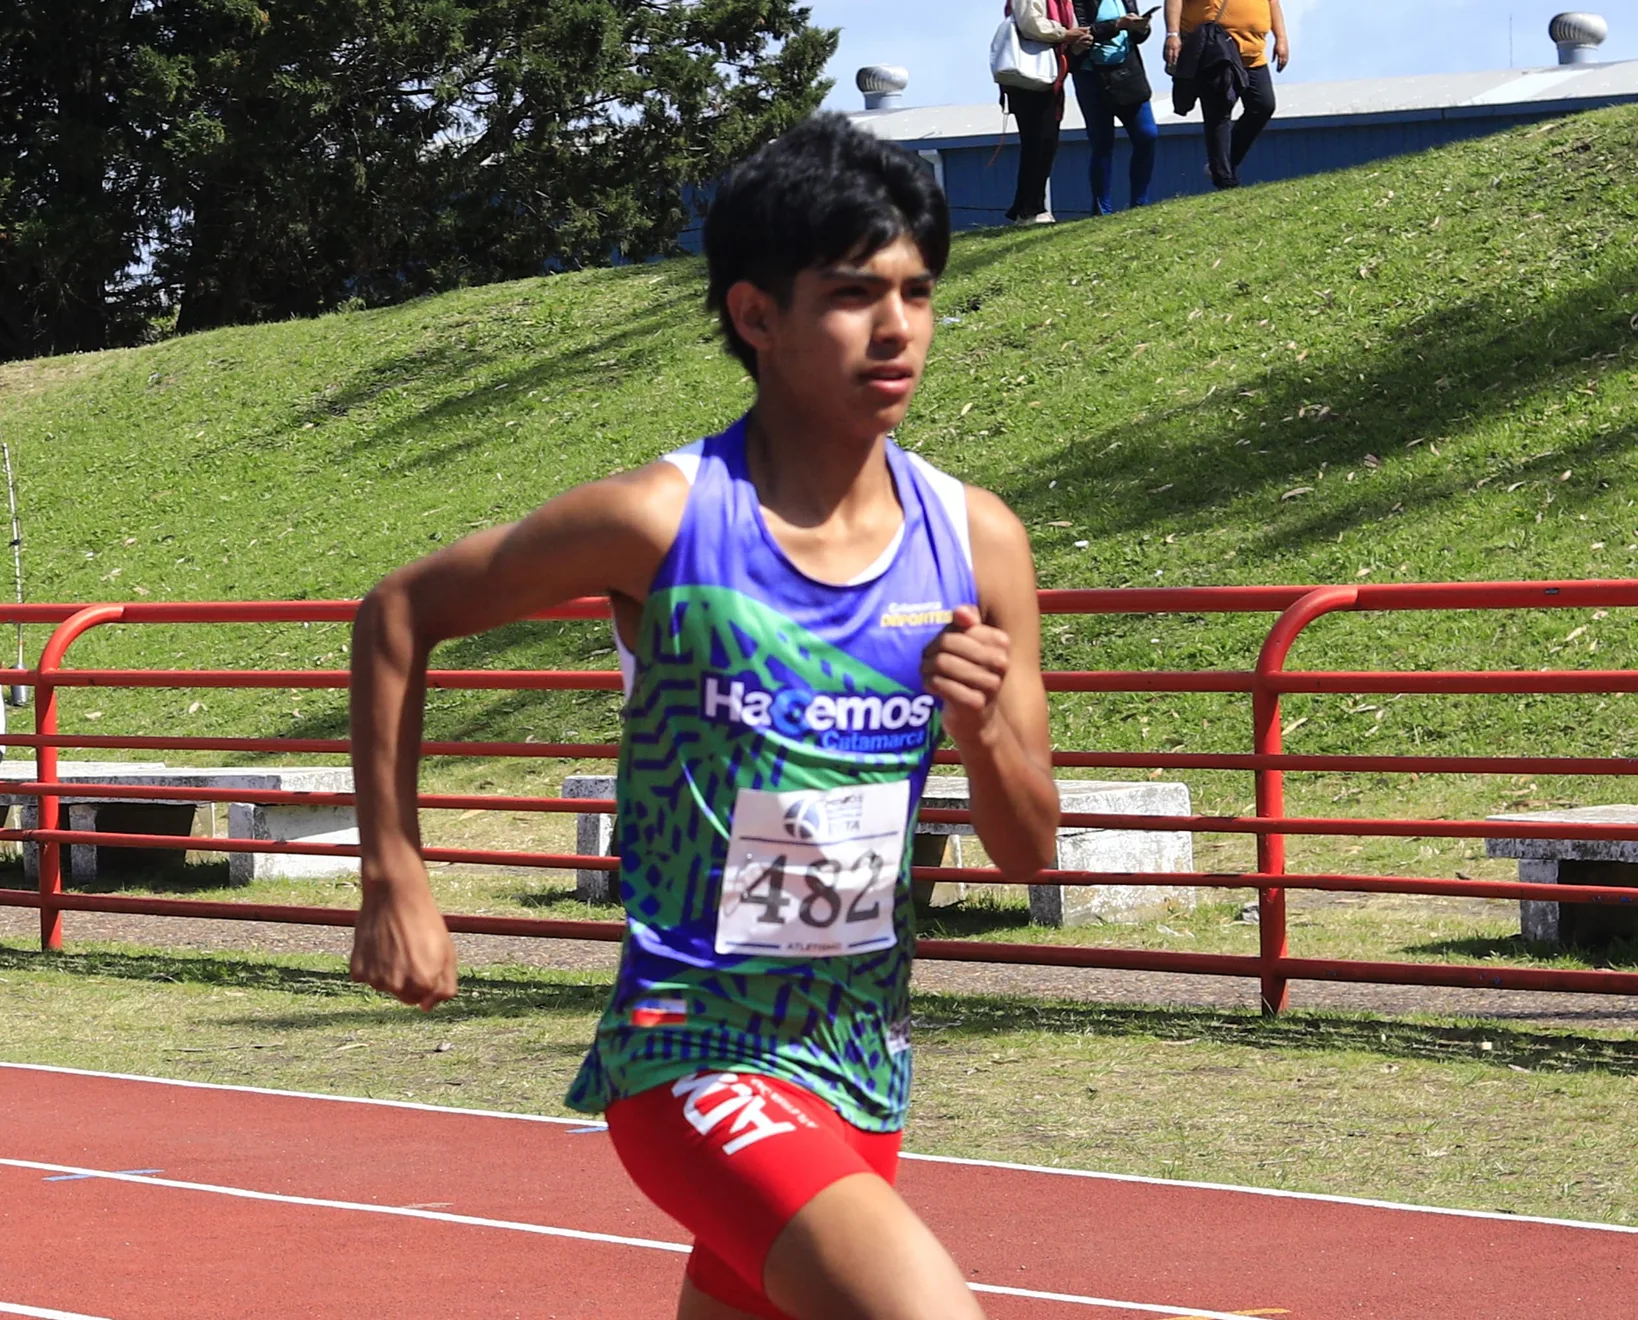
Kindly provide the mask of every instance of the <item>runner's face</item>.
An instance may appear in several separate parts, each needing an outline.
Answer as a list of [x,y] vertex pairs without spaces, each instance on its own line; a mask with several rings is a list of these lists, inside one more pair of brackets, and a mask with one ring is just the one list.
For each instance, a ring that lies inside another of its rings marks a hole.
[[913,239],[903,235],[865,259],[846,259],[796,276],[788,305],[781,307],[769,298],[764,344],[757,344],[761,384],[788,391],[810,416],[823,417],[845,431],[882,435],[901,423],[921,377],[933,331],[932,295],[934,279]]

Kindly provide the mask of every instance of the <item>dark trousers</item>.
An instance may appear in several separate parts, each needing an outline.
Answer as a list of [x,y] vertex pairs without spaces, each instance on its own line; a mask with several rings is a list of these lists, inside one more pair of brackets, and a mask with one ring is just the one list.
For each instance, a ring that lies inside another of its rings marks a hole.
[[1062,92],[1050,90],[1038,91],[1010,88],[1007,92],[1008,105],[1018,124],[1020,143],[1019,167],[1014,200],[1006,215],[1009,220],[1032,217],[1047,210],[1046,193],[1059,139]]
[[1115,125],[1117,116],[1130,137],[1132,150],[1129,173],[1130,203],[1133,207],[1147,205],[1154,171],[1159,134],[1150,103],[1128,106],[1115,106],[1103,96],[1101,79],[1094,68],[1075,71],[1073,78],[1076,95],[1085,120],[1091,156],[1090,175],[1093,215],[1113,213],[1113,162],[1116,140]]
[[1231,120],[1233,106],[1214,91],[1202,88],[1201,103],[1204,116],[1208,166],[1214,184],[1220,188],[1239,186],[1238,169],[1256,140],[1275,112],[1276,100],[1270,66],[1264,65],[1248,70],[1249,82],[1241,98],[1243,109],[1239,118]]

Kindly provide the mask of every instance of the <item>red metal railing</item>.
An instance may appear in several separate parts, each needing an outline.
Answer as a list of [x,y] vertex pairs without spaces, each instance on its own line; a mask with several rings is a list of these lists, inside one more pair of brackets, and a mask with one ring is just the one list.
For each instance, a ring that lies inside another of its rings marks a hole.
[[[1282,748],[1280,701],[1285,693],[1605,693],[1638,691],[1638,671],[1339,672],[1285,670],[1287,655],[1304,629],[1330,612],[1588,608],[1638,605],[1638,581],[1047,591],[1040,596],[1044,614],[1278,614],[1250,671],[1101,671],[1048,673],[1050,692],[1244,693],[1252,696],[1251,754],[1054,751],[1057,768],[1248,771],[1256,785],[1254,816],[1161,816],[1114,813],[1066,813],[1065,826],[1249,834],[1256,837],[1256,870],[1218,873],[1046,872],[1036,882],[1063,885],[1177,885],[1259,891],[1260,949],[1256,956],[945,940],[920,940],[919,957],[1258,977],[1266,1011],[1283,1011],[1292,979],[1638,994],[1638,972],[1296,958],[1288,947],[1285,902],[1289,889],[1612,904],[1638,903],[1638,888],[1347,874],[1287,873],[1286,836],[1638,839],[1638,826],[1286,817],[1283,775],[1295,772],[1635,775],[1638,758],[1560,756],[1289,755]],[[61,947],[63,911],[79,910],[350,925],[355,914],[347,909],[70,893],[63,890],[61,848],[75,843],[175,849],[176,837],[60,829],[62,797],[347,806],[353,794],[68,784],[58,781],[59,748],[306,753],[345,753],[342,739],[64,735],[57,728],[57,692],[63,687],[345,688],[346,670],[66,670],[67,650],[87,631],[112,624],[193,624],[349,621],[354,601],[0,606],[0,622],[57,623],[35,669],[0,671],[0,680],[37,689],[35,733],[5,735],[4,743],[37,749],[37,780],[9,790],[40,799],[39,828],[0,831],[0,837],[40,846],[39,892],[0,890],[0,905],[39,907],[43,948]],[[429,674],[428,686],[447,689],[614,690],[620,682],[612,671],[438,671]],[[621,924],[450,914],[447,924],[456,932],[619,940]],[[611,801],[470,794],[426,794],[422,808],[585,813],[613,811]],[[612,744],[427,741],[424,754],[597,759],[615,754]],[[482,849],[427,848],[427,860],[546,868],[615,869],[613,858]],[[357,856],[356,846],[215,839],[210,851]],[[1005,882],[997,872],[980,867],[916,868],[917,879]],[[540,617],[554,619],[607,619],[607,601],[582,599]],[[929,823],[968,823],[968,812],[929,808],[921,813]]]

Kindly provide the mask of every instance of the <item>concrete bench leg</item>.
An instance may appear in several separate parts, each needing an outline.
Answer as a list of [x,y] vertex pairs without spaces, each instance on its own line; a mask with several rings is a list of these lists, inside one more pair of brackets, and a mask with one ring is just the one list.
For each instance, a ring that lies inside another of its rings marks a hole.
[[[917,907],[924,908],[948,906],[964,896],[961,891],[964,886],[947,882],[912,880],[913,899]],[[918,832],[911,839],[912,867],[938,867],[944,864],[949,835]]]
[[[79,883],[93,883],[98,876],[99,846],[76,844],[67,848],[66,861],[69,875]],[[95,831],[99,828],[95,804],[67,804],[63,811],[68,829],[76,831]]]
[[[1520,902],[1521,931],[1525,941],[1556,945],[1560,944],[1560,905],[1554,902],[1525,900]],[[1520,859],[1518,863],[1518,878],[1521,883],[1559,884],[1559,863],[1555,860]]]
[[[77,831],[174,835],[186,841],[192,834],[196,808],[190,804],[160,803],[67,803],[60,805],[64,827]],[[64,859],[67,874],[79,885],[95,883],[104,871],[164,867],[180,867],[188,849],[135,849],[106,845],[74,844],[66,849]],[[39,846],[27,844],[24,851],[25,879],[37,885],[39,877]],[[19,806],[23,828],[38,828],[39,812],[37,801]]]
[[[1521,931],[1527,941],[1595,949],[1604,947],[1614,940],[1631,939],[1638,934],[1638,912],[1624,906],[1520,901]],[[1519,859],[1519,879],[1524,882],[1621,887],[1638,887],[1638,863],[1609,860],[1571,859]]]
[[[230,804],[228,814],[229,838],[252,840],[357,845],[359,840],[353,808],[321,806]],[[229,884],[240,885],[268,877],[299,878],[327,878],[358,875],[359,859],[352,856],[325,856],[234,852],[229,855]]]
[[[576,854],[584,856],[607,856],[613,852],[614,816],[600,813],[583,813],[576,816]],[[618,872],[580,869],[576,873],[576,898],[589,903],[612,903],[619,901]],[[562,795],[567,798],[597,800],[615,798],[615,776],[578,775],[565,777]]]
[[[23,864],[25,881],[31,886],[37,886],[39,881],[40,861],[40,845],[33,843],[23,843],[22,848]],[[19,828],[27,830],[39,828],[39,812],[37,799],[25,799],[16,803],[16,808]]]

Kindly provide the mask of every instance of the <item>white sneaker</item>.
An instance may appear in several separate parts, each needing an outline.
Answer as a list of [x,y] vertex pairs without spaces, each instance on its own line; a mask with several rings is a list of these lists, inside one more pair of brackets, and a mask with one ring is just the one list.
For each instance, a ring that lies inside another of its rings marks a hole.
[[1017,225],[1048,224],[1055,224],[1055,218],[1050,211],[1044,211],[1032,216],[1020,216],[1013,223]]

